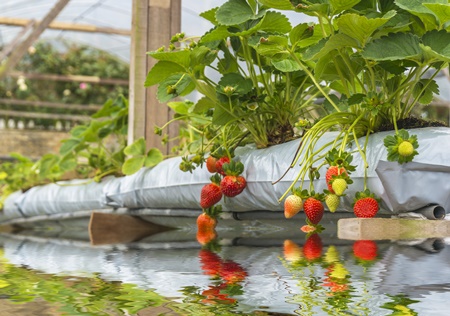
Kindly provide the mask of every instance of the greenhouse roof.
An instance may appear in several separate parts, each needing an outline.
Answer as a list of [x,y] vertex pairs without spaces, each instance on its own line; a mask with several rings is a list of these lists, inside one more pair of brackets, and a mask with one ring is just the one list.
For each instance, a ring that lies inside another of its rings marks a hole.
[[[132,13],[132,0],[70,0],[66,6],[55,19],[53,23],[69,23],[84,26],[90,25],[99,28],[113,29],[124,34],[107,34],[96,32],[83,32],[55,29],[46,29],[39,39],[50,39],[75,41],[81,44],[88,44],[109,52],[128,62],[130,53],[130,38],[129,33],[131,29]],[[11,22],[11,18],[16,23],[25,23],[31,20],[42,20],[59,0],[1,0],[0,5],[0,19]],[[190,0],[182,0],[182,32],[193,35],[201,34],[211,26],[197,14],[219,5],[226,0],[210,0],[206,1]],[[4,47],[15,40],[25,27],[0,23],[0,46]]]

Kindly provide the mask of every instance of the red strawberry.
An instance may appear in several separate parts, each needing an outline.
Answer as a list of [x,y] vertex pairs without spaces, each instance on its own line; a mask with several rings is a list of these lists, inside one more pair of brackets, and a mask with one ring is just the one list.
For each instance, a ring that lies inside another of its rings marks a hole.
[[355,203],[353,207],[354,213],[357,217],[364,218],[369,218],[374,217],[377,213],[379,209],[379,205],[376,199],[372,197],[365,197],[358,199]]
[[201,245],[205,245],[211,242],[215,239],[217,238],[217,231],[216,233],[215,229],[199,229],[197,232],[196,236],[197,240]]
[[340,167],[336,166],[333,165],[328,168],[325,177],[327,186],[330,193],[336,193],[333,191],[332,184],[331,185],[333,176],[336,176],[344,173],[347,175],[346,169],[344,167]]
[[222,194],[221,187],[215,183],[211,183],[204,185],[201,191],[200,204],[203,209],[206,209],[211,207],[220,201],[222,197]]
[[359,240],[354,242],[353,247],[353,252],[356,257],[363,260],[369,261],[376,260],[378,248],[377,250],[377,245],[374,241],[370,240]]
[[311,235],[310,235],[306,241],[303,247],[303,254],[305,258],[311,261],[320,258],[322,254],[322,249],[323,247],[321,239],[319,235],[320,234],[315,233]]
[[197,224],[198,231],[213,231],[217,225],[217,219],[216,219],[205,213],[203,213],[199,215],[196,222]]
[[297,195],[293,194],[289,196],[285,199],[284,206],[284,214],[287,219],[291,218],[299,212],[303,207],[303,202],[301,197]]
[[206,160],[206,164],[207,170],[211,173],[215,173],[217,172],[216,165],[217,160],[216,158],[212,156],[208,156],[208,158]]
[[230,158],[227,156],[226,156],[219,158],[216,162],[215,167],[217,172],[225,176],[225,173],[223,169],[223,165],[226,163],[230,163]]
[[230,284],[241,282],[246,278],[247,274],[247,272],[237,263],[233,261],[227,261],[223,263],[221,267],[220,274],[223,280]]
[[221,189],[223,194],[228,197],[233,197],[239,194],[245,189],[246,185],[246,181],[244,177],[242,176],[226,175],[222,180],[220,184]]
[[305,200],[305,201],[303,205],[303,208],[306,215],[309,220],[312,224],[318,224],[322,218],[324,211],[324,207],[321,201],[314,197],[310,197]]

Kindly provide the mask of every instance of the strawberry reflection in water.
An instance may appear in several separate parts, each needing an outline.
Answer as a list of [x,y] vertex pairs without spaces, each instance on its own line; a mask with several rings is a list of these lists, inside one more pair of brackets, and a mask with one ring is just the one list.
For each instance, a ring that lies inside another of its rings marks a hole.
[[204,274],[209,275],[214,282],[213,284],[209,285],[208,289],[202,291],[202,296],[205,296],[201,303],[210,304],[234,304],[238,301],[230,296],[242,294],[242,288],[241,284],[247,276],[247,273],[243,267],[237,263],[231,260],[224,260],[215,252],[209,249],[201,249],[199,253],[201,268],[204,272]]

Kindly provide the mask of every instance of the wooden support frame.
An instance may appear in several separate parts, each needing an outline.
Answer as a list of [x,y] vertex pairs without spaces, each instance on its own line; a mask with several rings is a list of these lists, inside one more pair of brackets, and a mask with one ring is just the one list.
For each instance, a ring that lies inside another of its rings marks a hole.
[[[130,36],[131,32],[130,30],[96,26],[97,25],[84,24],[70,23],[66,22],[54,21],[49,24],[47,28],[50,29],[81,32],[98,33],[110,34],[126,36]],[[31,22],[36,22],[35,20],[19,18],[0,17],[0,24],[12,26],[25,26]],[[36,23],[41,23],[39,21]]]
[[8,75],[12,77],[23,77],[28,79],[49,80],[69,82],[82,82],[100,84],[117,85],[121,85],[125,86],[129,85],[129,80],[123,79],[105,78],[101,78],[97,76],[73,75],[46,74],[34,73],[28,73],[17,71],[11,71]]
[[[181,0],[133,0],[133,14],[131,44],[130,77],[130,102],[128,143],[130,143],[143,136],[146,140],[147,148],[155,147],[160,149],[166,154],[170,154],[171,144],[162,145],[160,136],[154,134],[154,125],[161,126],[171,119],[173,113],[166,105],[160,104],[156,97],[157,87],[144,88],[144,84],[148,71],[152,68],[156,61],[147,55],[146,53],[169,43],[172,36],[181,31]],[[167,132],[170,139],[178,135],[178,127],[174,124],[169,126]]]
[[9,71],[14,68],[29,48],[34,42],[45,30],[48,26],[65,7],[70,0],[59,0],[43,19],[33,30],[23,42],[15,49],[7,60],[5,64],[0,67],[0,79],[4,78]]

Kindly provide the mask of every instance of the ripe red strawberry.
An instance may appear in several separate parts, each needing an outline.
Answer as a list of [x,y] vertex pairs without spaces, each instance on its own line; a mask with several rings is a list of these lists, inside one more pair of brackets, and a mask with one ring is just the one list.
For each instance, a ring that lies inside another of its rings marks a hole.
[[377,245],[374,241],[370,240],[359,240],[354,242],[353,247],[353,252],[356,257],[362,260],[371,261],[375,259],[376,259],[378,250]]
[[340,167],[333,165],[328,168],[325,177],[327,186],[330,193],[336,193],[333,191],[332,184],[332,180],[333,176],[337,176],[338,175],[343,174],[347,175],[346,169],[344,167]]
[[200,204],[200,206],[204,209],[210,208],[211,207],[220,201],[222,197],[222,194],[221,187],[215,183],[210,183],[203,186],[203,187],[201,191]]
[[311,261],[320,258],[322,254],[322,249],[323,247],[322,242],[320,237],[318,233],[313,233],[313,234],[309,236],[305,243],[303,247],[303,254],[305,258]]
[[216,158],[212,156],[208,156],[208,158],[206,160],[206,164],[207,170],[211,173],[215,173],[217,172],[216,165],[217,160]]
[[303,202],[301,197],[297,195],[293,194],[289,196],[285,199],[284,206],[284,214],[287,219],[291,218],[299,212],[303,207]]
[[217,219],[216,219],[205,213],[203,213],[199,215],[196,222],[197,224],[198,231],[213,231],[217,225]]
[[220,158],[216,161],[215,168],[216,166],[216,171],[222,175],[225,176],[225,173],[223,169],[223,165],[226,163],[230,163],[230,158],[227,156],[225,156]]
[[246,185],[246,181],[244,177],[242,176],[226,175],[222,180],[220,184],[221,189],[223,194],[224,195],[228,197],[233,197],[239,194],[245,189]]
[[303,205],[303,208],[306,215],[309,220],[312,224],[318,224],[322,218],[323,216],[324,211],[324,207],[320,200],[314,197],[310,197],[305,200],[305,201]]
[[365,197],[358,199],[355,203],[353,207],[354,213],[357,217],[362,218],[369,218],[374,217],[377,213],[379,209],[379,205],[376,199],[372,197]]

